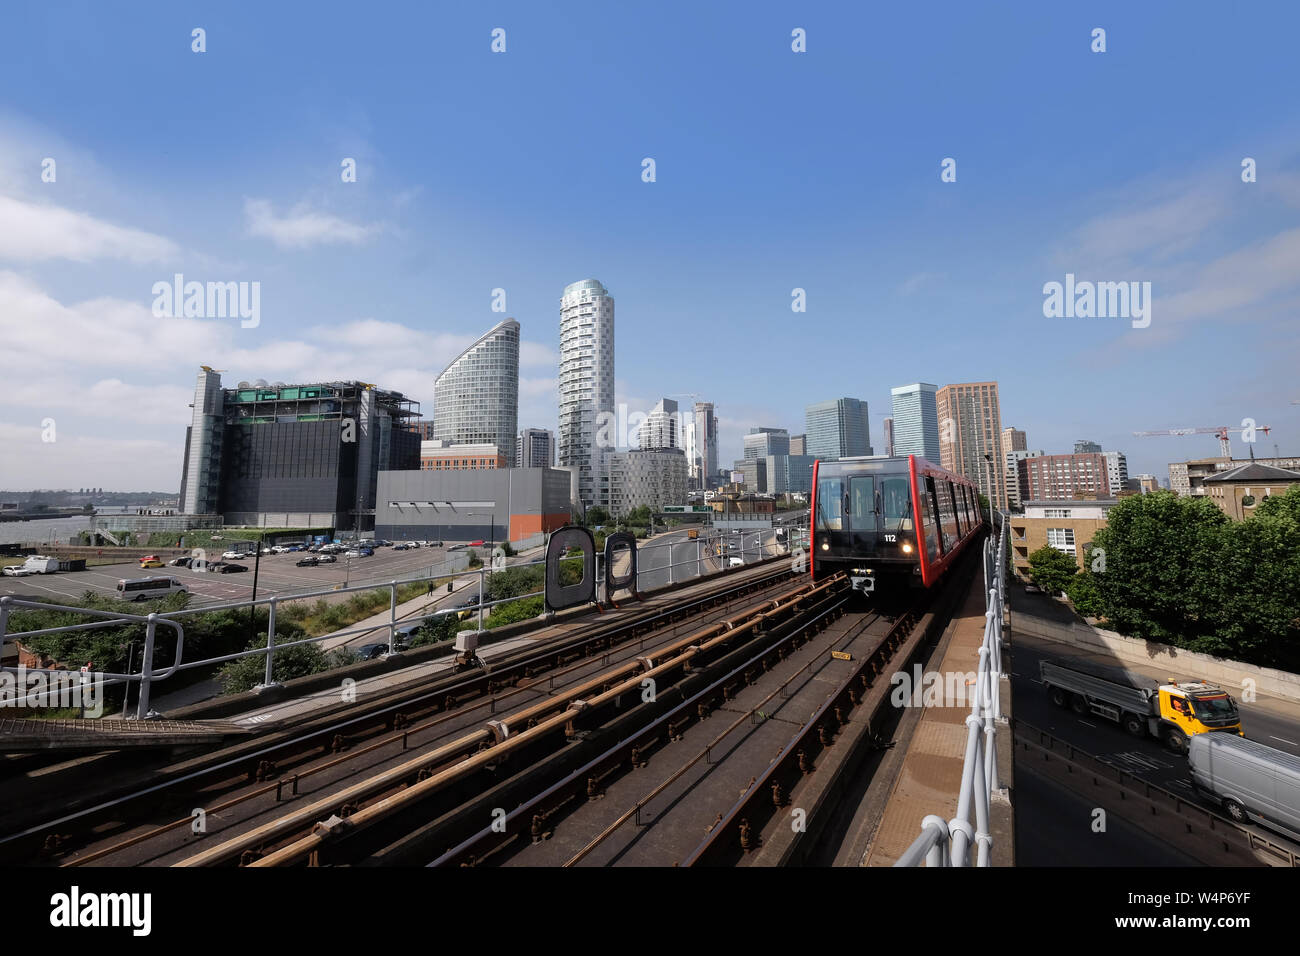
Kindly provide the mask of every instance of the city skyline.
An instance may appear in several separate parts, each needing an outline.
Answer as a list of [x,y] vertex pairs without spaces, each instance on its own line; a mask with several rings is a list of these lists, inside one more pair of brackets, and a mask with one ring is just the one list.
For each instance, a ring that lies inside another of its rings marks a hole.
[[[1286,20],[1267,34],[1230,19],[1216,32],[1217,56],[1202,58],[1197,16],[1170,18],[1161,9],[1105,11],[1112,48],[1092,55],[1086,32],[1067,11],[807,12],[762,5],[741,22],[723,12],[674,7],[693,27],[592,5],[581,13],[590,35],[574,38],[565,23],[522,5],[494,11],[511,38],[507,54],[489,53],[490,22],[474,11],[412,12],[405,32],[323,16],[306,31],[292,11],[206,10],[207,52],[190,51],[189,28],[158,3],[133,18],[87,7],[79,30],[103,40],[67,53],[69,69],[48,69],[69,28],[58,12],[21,4],[0,43],[0,75],[9,94],[0,113],[0,325],[4,330],[3,487],[177,488],[197,367],[223,368],[227,380],[376,381],[434,410],[433,377],[486,330],[509,315],[521,324],[518,427],[558,428],[555,299],[566,283],[596,275],[622,302],[614,401],[647,413],[660,396],[695,392],[717,408],[719,463],[741,458],[744,433],[764,423],[802,432],[802,408],[836,394],[861,397],[880,436],[893,386],[998,380],[1004,416],[1049,453],[1067,453],[1080,435],[1127,455],[1130,472],[1166,476],[1169,463],[1217,455],[1214,436],[1134,438],[1134,430],[1261,423],[1274,427],[1252,447],[1259,458],[1300,453],[1300,394],[1292,386],[1300,338],[1289,318],[1300,291],[1300,145],[1293,103],[1269,70],[1286,57]],[[1067,278],[1153,282],[1152,322],[1044,317],[1043,285]],[[178,278],[201,283],[259,283],[257,322],[157,310],[154,288]],[[601,140],[576,154],[565,148],[575,111],[602,116]],[[871,83],[861,83],[861,38],[923,33],[934,43],[873,46]],[[1060,145],[1041,133],[1043,115],[1068,110],[1071,127],[1105,131]],[[975,75],[941,97],[909,77]],[[1005,111],[995,130],[979,119],[992,104],[1028,97],[1030,108]],[[723,90],[725,116],[700,101],[700,88]],[[980,70],[991,48],[1007,51],[1005,71]],[[790,52],[791,27],[808,29],[808,53]],[[438,61],[412,53],[432,35],[441,37]],[[1135,86],[1160,100],[1158,111],[1132,101]],[[588,83],[592,61],[609,68],[609,83]],[[957,181],[940,181],[943,158],[956,157]],[[1258,163],[1258,181],[1242,182],[1243,157]],[[806,312],[791,312],[793,289],[806,292]],[[207,124],[230,132],[214,150]],[[1116,162],[1120,142],[1143,162]],[[619,109],[652,97],[663,109]],[[556,46],[574,47],[575,59],[556,62]],[[655,159],[655,181],[643,180],[643,159]]]

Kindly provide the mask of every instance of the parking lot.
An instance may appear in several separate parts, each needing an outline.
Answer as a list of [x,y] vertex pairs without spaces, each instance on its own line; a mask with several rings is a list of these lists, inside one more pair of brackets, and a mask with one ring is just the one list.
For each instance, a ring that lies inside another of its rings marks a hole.
[[[223,574],[213,570],[198,572],[179,566],[142,570],[137,562],[92,567],[82,571],[0,578],[0,594],[51,603],[79,598],[87,591],[115,597],[118,580],[167,575],[181,581],[192,594],[192,604],[222,603],[247,599],[252,595],[255,558],[227,562],[247,566],[247,572]],[[383,584],[392,580],[444,573],[447,557],[446,548],[428,547],[396,552],[392,547],[379,547],[371,557],[347,558],[339,553],[336,563],[312,567],[296,567],[297,560],[309,555],[305,552],[262,555],[257,575],[257,598],[326,589],[336,585]],[[171,551],[158,553],[164,562],[174,556]],[[474,549],[485,559],[484,549]],[[22,563],[17,558],[4,563]]]

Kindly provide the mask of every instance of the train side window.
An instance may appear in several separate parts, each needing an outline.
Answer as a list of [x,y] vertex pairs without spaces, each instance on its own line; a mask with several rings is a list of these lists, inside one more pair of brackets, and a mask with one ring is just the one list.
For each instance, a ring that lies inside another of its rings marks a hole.
[[925,481],[924,503],[926,510],[926,535],[927,553],[938,557],[941,552],[939,529],[939,510],[936,497],[935,484],[933,478],[926,476]]
[[957,493],[957,489],[961,486],[955,486],[951,481],[947,481],[950,499],[953,503],[953,511],[957,538],[960,539],[964,533],[963,528],[965,524],[965,520],[962,508]]

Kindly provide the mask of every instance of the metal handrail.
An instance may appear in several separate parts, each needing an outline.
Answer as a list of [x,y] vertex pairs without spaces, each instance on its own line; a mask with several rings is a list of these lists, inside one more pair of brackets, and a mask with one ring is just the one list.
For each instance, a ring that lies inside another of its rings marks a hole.
[[[482,632],[484,609],[542,595],[543,590],[492,601],[484,601],[486,575],[502,570],[546,564],[545,558],[511,565],[485,566],[472,570],[445,570],[405,580],[395,578],[383,585],[375,582],[279,595],[259,599],[208,604],[144,616],[121,612],[71,607],[0,596],[0,646],[10,640],[140,622],[146,625],[145,649],[139,674],[94,673],[93,678],[99,688],[137,681],[140,685],[137,719],[157,715],[148,707],[152,681],[164,679],[178,671],[261,655],[265,656],[264,678],[259,690],[277,687],[272,673],[276,650],[374,631],[379,625],[353,627],[288,642],[276,642],[276,613],[279,603],[388,587],[390,591],[390,615],[388,623],[388,654],[396,654],[397,592],[400,585],[428,582],[454,575],[478,574],[478,630]],[[269,607],[265,646],[194,661],[182,662],[184,631],[179,618],[223,610],[254,609],[261,605]],[[10,633],[7,624],[12,608],[65,611],[105,619],[101,621]],[[177,631],[176,655],[170,666],[160,672],[153,672],[155,627],[159,622]],[[679,567],[695,567],[696,574],[679,576],[681,580],[706,576],[703,560],[706,535],[696,539],[697,557],[676,563],[671,560],[664,566],[640,569],[642,573],[667,571],[670,586],[677,583],[672,572]],[[755,561],[771,556],[767,547],[776,544],[775,529],[761,529],[755,532],[743,531],[741,555],[752,552],[743,546],[744,538],[755,533],[754,549]],[[424,622],[463,612],[464,608],[443,608],[427,614],[404,617],[399,623]],[[595,553],[597,594],[603,581],[602,566],[604,554]],[[638,550],[638,555],[662,547],[680,546],[683,542],[651,543]],[[67,675],[69,671],[50,668],[22,668],[23,672]],[[0,667],[0,672],[17,672],[20,668]],[[20,699],[24,702],[36,695],[30,692]],[[722,573],[726,567],[710,573]]]
[[1002,645],[1005,622],[1005,561],[1007,549],[1007,525],[1002,514],[995,511],[996,550],[991,537],[984,541],[983,557],[986,606],[984,635],[980,649],[975,698],[971,712],[966,719],[968,734],[956,816],[947,822],[937,815],[927,815],[922,822],[922,833],[896,861],[895,867],[930,866],[969,866],[969,849],[972,843],[977,845],[976,866],[990,866],[992,839],[989,826],[990,798],[998,783],[996,737],[998,725],[1001,721],[999,681],[1005,676],[1002,665]]

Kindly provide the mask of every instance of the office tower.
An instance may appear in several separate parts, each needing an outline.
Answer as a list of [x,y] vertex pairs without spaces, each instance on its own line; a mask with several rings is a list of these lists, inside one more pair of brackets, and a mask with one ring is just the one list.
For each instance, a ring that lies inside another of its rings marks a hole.
[[918,455],[937,464],[940,456],[940,447],[937,409],[936,386],[924,383],[915,383],[891,389],[893,408],[895,454],[899,456]]
[[514,319],[506,319],[485,333],[448,365],[434,382],[434,439],[453,444],[495,444],[513,465],[516,442],[518,395],[520,326]]
[[679,433],[678,404],[675,400],[663,398],[656,404],[638,430],[638,446],[641,450],[678,449],[682,448],[682,437]]
[[868,403],[854,398],[840,398],[808,405],[805,411],[806,454],[822,460],[835,460],[840,458],[871,455],[868,413]]
[[[617,446],[617,436],[602,434],[614,430],[605,426],[615,414],[614,391],[614,300],[598,280],[588,279],[566,286],[561,297],[560,314],[559,419],[557,442],[558,459],[561,466],[576,468],[579,499],[588,506],[608,500],[608,476],[603,464],[606,455]],[[602,432],[600,440],[606,447],[598,447],[598,431]]]
[[1004,453],[1027,450],[1027,444],[1026,433],[1022,430],[1017,429],[1013,427],[1006,427],[1002,433],[1002,444]]
[[695,402],[694,407],[696,451],[699,459],[700,488],[707,489],[719,471],[717,422],[713,402]]
[[788,431],[784,429],[767,427],[753,428],[743,439],[744,455],[745,460],[761,459],[771,455],[788,455],[790,443]]
[[1074,443],[1074,454],[1093,454],[1102,452],[1102,446],[1095,442],[1088,440],[1079,440]]
[[806,449],[806,434],[790,435],[790,454],[793,456],[803,456],[807,454]]
[[885,449],[884,454],[888,457],[895,457],[894,420],[892,417],[886,417],[883,421],[883,428]]
[[554,467],[556,442],[553,432],[547,429],[529,427],[522,430],[519,434],[516,446],[516,467]]
[[1005,461],[1001,445],[1002,433],[997,382],[975,382],[946,385],[936,393],[937,410],[940,428],[940,464],[946,469],[962,474],[976,483],[995,508],[1007,509]]
[[419,417],[418,404],[398,393],[355,381],[300,384],[242,382],[234,389],[222,389],[219,373],[206,369],[197,383],[193,424],[187,430],[182,504],[192,514],[221,514],[224,524],[269,527],[306,527],[366,530],[373,528],[378,471],[419,469],[421,439],[413,424]]

